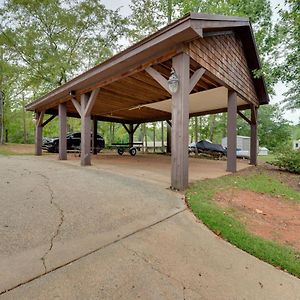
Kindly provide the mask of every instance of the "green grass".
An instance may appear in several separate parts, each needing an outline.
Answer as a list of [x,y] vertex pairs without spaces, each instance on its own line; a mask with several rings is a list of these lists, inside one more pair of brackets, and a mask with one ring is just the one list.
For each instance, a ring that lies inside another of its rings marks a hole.
[[225,211],[215,204],[213,200],[214,194],[221,189],[235,187],[256,192],[286,197],[287,201],[300,201],[300,194],[275,179],[263,174],[258,175],[236,176],[227,176],[216,179],[211,179],[199,182],[191,187],[186,194],[189,205],[196,216],[214,232],[241,249],[277,267],[279,267],[300,278],[300,253],[291,247],[280,245],[272,241],[266,240],[251,233],[244,226],[235,216],[235,211],[231,209]]
[[273,154],[269,154],[265,156],[258,156],[258,160],[262,162],[267,162],[272,161],[275,157],[275,155]]

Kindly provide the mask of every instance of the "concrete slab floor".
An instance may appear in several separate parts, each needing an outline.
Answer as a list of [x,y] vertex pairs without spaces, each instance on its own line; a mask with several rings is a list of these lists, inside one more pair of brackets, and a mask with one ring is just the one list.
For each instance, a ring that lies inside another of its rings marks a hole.
[[[139,153],[133,157],[126,153],[124,153],[122,157],[115,152],[106,152],[92,156],[92,166],[95,168],[141,179],[151,182],[166,188],[170,187],[171,161],[171,156],[162,154],[145,154]],[[226,172],[226,160],[215,160],[191,157],[189,157],[189,183],[208,178],[214,178],[226,175],[231,173]],[[67,163],[76,165],[80,164],[80,159],[77,153],[68,153],[68,161],[63,161]],[[238,159],[237,169],[240,170],[249,167],[249,161]],[[57,156],[51,156],[51,159],[57,159]]]
[[0,252],[0,299],[258,299],[299,299],[300,291],[300,280],[265,263],[232,246],[212,233],[188,211],[180,195],[155,184],[129,176],[125,176],[92,167],[83,168],[39,157],[0,157]]

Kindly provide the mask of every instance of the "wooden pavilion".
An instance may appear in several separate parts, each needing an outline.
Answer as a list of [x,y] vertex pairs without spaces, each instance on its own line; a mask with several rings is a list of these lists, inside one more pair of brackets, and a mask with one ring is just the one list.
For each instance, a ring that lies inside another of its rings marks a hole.
[[[58,114],[59,120],[59,159],[63,160],[67,159],[66,138],[66,117],[81,117],[81,165],[91,165],[91,119],[94,123],[94,134],[97,127],[97,121],[110,121],[124,124],[129,134],[129,140],[133,142],[133,134],[140,123],[166,120],[172,125],[171,142],[171,187],[178,190],[184,190],[188,184],[188,131],[189,117],[224,112],[228,113],[228,148],[227,171],[236,172],[236,121],[238,113],[251,127],[251,164],[256,165],[257,159],[257,110],[261,104],[267,104],[269,100],[263,78],[254,78],[253,70],[260,69],[260,63],[250,22],[245,18],[190,13],[104,62],[85,72],[44,96],[27,105],[26,109],[36,113],[36,155],[42,155],[42,128]],[[251,109],[251,119],[247,118],[241,111]],[[44,122],[44,114],[52,115]]]

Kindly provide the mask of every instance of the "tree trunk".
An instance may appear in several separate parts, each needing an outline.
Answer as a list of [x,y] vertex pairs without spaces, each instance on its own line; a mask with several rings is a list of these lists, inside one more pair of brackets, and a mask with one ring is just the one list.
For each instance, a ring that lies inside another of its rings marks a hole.
[[113,133],[112,126],[112,122],[110,122],[109,125],[109,134],[110,146],[113,142],[111,141],[113,141],[112,136],[113,138],[113,134],[112,131]]
[[199,126],[199,142],[202,138],[202,118],[200,115],[199,120],[200,118],[199,123],[200,123]]
[[216,121],[215,119],[216,115],[213,115],[212,118],[210,126],[210,135],[209,140],[213,142],[213,139],[215,131],[216,125]]
[[27,132],[26,119],[25,102],[24,93],[22,96],[22,110],[23,132],[23,144],[27,144]]
[[156,136],[156,123],[153,123],[153,151],[155,154],[156,150],[155,151],[156,146],[155,142]]
[[148,152],[147,141],[147,136],[146,125],[145,122],[143,128],[144,126],[144,139],[145,151]]
[[195,121],[195,142],[198,142],[198,117],[196,117],[198,116],[194,117]]

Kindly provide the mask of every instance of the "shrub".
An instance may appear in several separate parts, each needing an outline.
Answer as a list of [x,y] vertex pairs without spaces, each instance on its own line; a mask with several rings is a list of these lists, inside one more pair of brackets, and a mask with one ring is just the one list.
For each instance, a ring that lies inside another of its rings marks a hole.
[[284,150],[280,152],[276,152],[274,160],[269,163],[276,166],[277,166],[282,169],[284,169],[288,171],[293,173],[300,174],[300,151],[294,150]]

